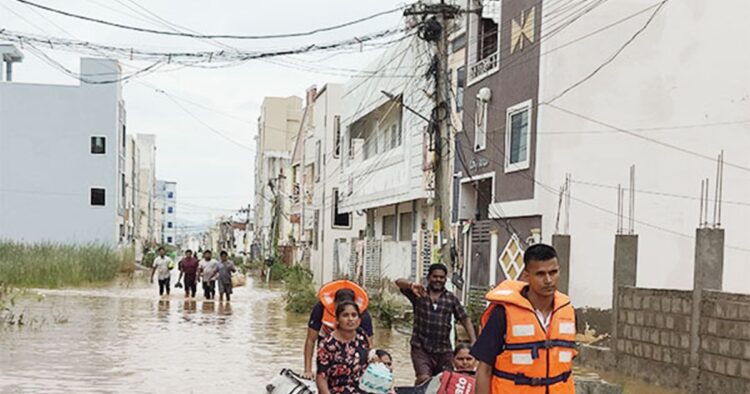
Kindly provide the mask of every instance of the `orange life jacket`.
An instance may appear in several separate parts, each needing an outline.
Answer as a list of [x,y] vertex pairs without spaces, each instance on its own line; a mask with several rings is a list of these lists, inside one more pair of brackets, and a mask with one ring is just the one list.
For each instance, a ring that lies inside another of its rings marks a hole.
[[520,293],[528,283],[506,280],[488,293],[485,298],[491,303],[482,316],[482,326],[485,326],[495,307],[500,304],[505,308],[506,320],[505,347],[495,360],[491,389],[491,394],[575,394],[575,389],[572,374],[572,360],[577,354],[575,347],[575,313],[568,296],[556,291],[548,329],[545,330],[529,300]]
[[360,313],[364,313],[368,305],[369,299],[364,289],[355,283],[347,280],[338,280],[326,284],[321,287],[318,296],[319,300],[323,306],[324,311],[322,321],[323,324],[322,329],[326,334],[332,331],[336,328],[336,318],[335,314],[336,308],[335,298],[336,292],[342,289],[350,289],[354,291],[355,297],[354,301],[359,307]]

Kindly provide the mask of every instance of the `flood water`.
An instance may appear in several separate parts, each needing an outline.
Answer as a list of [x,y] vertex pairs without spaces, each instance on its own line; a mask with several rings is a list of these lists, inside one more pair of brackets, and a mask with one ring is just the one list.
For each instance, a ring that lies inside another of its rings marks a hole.
[[[262,393],[269,380],[283,368],[303,370],[302,351],[306,330],[306,316],[286,313],[280,290],[256,283],[249,277],[247,286],[236,288],[231,303],[195,301],[185,303],[180,289],[174,289],[169,300],[159,300],[155,287],[139,282],[114,285],[110,288],[75,290],[47,290],[43,301],[28,299],[15,307],[15,311],[24,311],[27,319],[46,320],[41,324],[0,330],[0,393],[72,393],[97,392],[160,393],[164,392],[195,393],[231,392]],[[376,342],[393,354],[397,385],[407,385],[414,379],[409,356],[408,336],[395,330],[376,330]],[[668,393],[668,391],[653,391],[633,383],[633,390],[626,386],[626,393]]]

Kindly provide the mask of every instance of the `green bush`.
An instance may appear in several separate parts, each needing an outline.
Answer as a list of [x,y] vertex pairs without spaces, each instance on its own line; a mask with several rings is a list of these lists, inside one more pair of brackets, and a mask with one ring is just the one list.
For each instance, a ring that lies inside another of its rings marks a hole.
[[395,322],[401,320],[405,309],[404,304],[396,295],[386,292],[381,292],[371,297],[368,308],[372,317],[378,322],[381,327],[386,328],[392,328]]
[[[312,272],[306,268],[300,266],[286,267],[283,280],[285,292],[286,310],[297,313],[306,313],[310,311],[317,301],[317,292],[314,285]],[[272,275],[273,273],[273,265],[272,267]]]
[[113,280],[121,269],[123,265],[123,258],[115,249],[100,245],[69,246],[53,244],[24,244],[12,242],[0,242],[0,276],[7,285],[18,287],[35,287],[54,288],[66,286],[75,286],[105,282]]
[[142,264],[144,267],[151,268],[156,257],[156,252],[152,251],[146,251],[143,256],[142,260]]

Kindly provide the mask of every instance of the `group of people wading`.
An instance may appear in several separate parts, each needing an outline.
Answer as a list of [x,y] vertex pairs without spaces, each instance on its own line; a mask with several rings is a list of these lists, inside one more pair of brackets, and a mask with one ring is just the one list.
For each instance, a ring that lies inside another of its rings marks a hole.
[[[576,330],[574,310],[568,297],[557,290],[560,269],[555,249],[545,243],[529,246],[524,255],[524,269],[519,281],[505,280],[485,295],[488,305],[482,316],[479,336],[459,299],[445,287],[449,270],[444,264],[434,264],[428,268],[427,285],[399,278],[395,284],[413,306],[414,322],[411,340],[411,357],[415,375],[415,387],[393,389],[391,374],[393,361],[387,350],[375,349],[372,318],[367,310],[369,298],[366,291],[352,281],[340,280],[326,284],[319,291],[319,300],[311,312],[304,350],[304,377],[315,379],[319,394],[402,393],[424,393],[440,375],[441,393],[501,394],[505,393],[540,394],[575,393],[571,362],[576,355],[575,340]],[[463,325],[469,341],[452,347],[453,321]],[[317,370],[313,373],[313,352],[317,360]],[[453,391],[447,384],[456,385]]]

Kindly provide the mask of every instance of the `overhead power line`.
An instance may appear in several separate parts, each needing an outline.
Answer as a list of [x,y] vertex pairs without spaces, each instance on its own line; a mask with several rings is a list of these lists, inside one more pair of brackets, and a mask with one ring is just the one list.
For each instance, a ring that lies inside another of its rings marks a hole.
[[173,63],[193,67],[207,67],[211,63],[215,63],[211,67],[216,68],[232,66],[252,60],[307,53],[327,51],[355,47],[360,47],[372,41],[392,36],[408,30],[399,28],[386,30],[333,42],[310,44],[294,48],[285,48],[273,50],[253,50],[231,51],[225,50],[172,52],[144,50],[140,49],[98,44],[85,41],[48,36],[42,36],[0,29],[0,38],[20,45],[32,45],[47,46],[51,49],[55,49],[78,53],[101,55],[101,52],[106,52],[113,58],[124,60],[156,61],[168,64]]
[[404,7],[400,7],[379,12],[371,15],[347,22],[331,26],[323,27],[303,32],[285,33],[261,35],[208,34],[202,34],[179,31],[166,31],[127,25],[100,19],[77,14],[43,5],[26,0],[15,0],[21,3],[36,8],[68,17],[122,29],[145,33],[172,36],[205,39],[222,39],[255,40],[288,38],[308,36],[344,28],[383,16],[401,11]]

